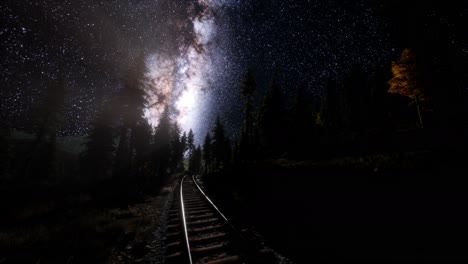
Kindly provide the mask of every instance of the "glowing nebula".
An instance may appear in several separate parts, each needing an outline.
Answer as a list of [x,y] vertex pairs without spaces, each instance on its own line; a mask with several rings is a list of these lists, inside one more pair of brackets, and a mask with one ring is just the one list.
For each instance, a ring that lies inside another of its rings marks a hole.
[[204,95],[209,87],[209,81],[212,77],[213,73],[213,66],[210,49],[213,39],[216,35],[216,27],[213,13],[215,9],[222,5],[223,1],[211,1],[201,0],[197,3],[203,7],[203,11],[198,14],[194,14],[190,20],[193,36],[193,40],[189,43],[180,43],[178,48],[179,52],[176,56],[170,56],[157,53],[152,55],[147,58],[147,66],[149,70],[148,76],[150,80],[150,85],[147,91],[149,104],[150,105],[145,114],[148,119],[153,126],[157,125],[161,114],[165,107],[169,106],[173,118],[181,126],[182,130],[187,131],[191,129],[197,130],[199,123],[201,112],[204,108],[207,96]]

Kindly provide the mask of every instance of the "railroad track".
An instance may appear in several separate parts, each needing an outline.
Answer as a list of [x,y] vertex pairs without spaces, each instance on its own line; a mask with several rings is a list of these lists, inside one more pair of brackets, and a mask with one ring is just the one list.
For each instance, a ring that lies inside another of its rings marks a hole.
[[166,237],[166,263],[206,263],[213,264],[236,263],[273,263],[271,251],[266,250],[252,240],[246,239],[244,235],[231,224],[225,216],[205,194],[196,181],[194,176],[190,177],[185,177],[181,180],[178,192],[170,210],[168,226]]

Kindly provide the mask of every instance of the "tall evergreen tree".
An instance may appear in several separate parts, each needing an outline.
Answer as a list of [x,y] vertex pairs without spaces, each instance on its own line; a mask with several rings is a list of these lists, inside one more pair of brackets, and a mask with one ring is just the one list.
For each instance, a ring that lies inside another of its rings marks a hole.
[[208,174],[209,171],[211,166],[212,160],[212,141],[210,133],[208,132],[205,137],[203,145],[203,159],[205,162],[205,174]]
[[355,65],[351,70],[344,83],[345,105],[345,110],[343,113],[345,123],[344,125],[349,131],[354,136],[363,131],[368,124],[370,115],[369,110],[371,93],[369,83],[366,74],[360,65]]
[[259,124],[260,141],[264,151],[267,156],[278,155],[282,149],[283,151],[284,133],[284,129],[285,125],[282,111],[281,92],[280,88],[275,78],[273,77],[268,90],[264,97],[260,111]]
[[112,121],[112,117],[109,106],[104,106],[104,108],[97,114],[92,131],[87,137],[86,150],[81,160],[82,176],[90,180],[97,180],[107,178],[111,176],[111,172],[115,149],[114,144]]
[[168,107],[166,107],[159,121],[159,123],[155,130],[154,143],[152,158],[154,166],[154,173],[163,178],[167,175],[169,167],[171,149],[170,145],[171,135],[171,120],[169,115],[169,111]]
[[328,133],[333,134],[337,131],[338,127],[341,125],[340,110],[340,102],[338,94],[337,85],[335,80],[329,79],[325,86],[325,92],[322,98],[320,120],[321,118],[321,125],[326,129]]
[[254,117],[253,96],[256,89],[256,84],[254,75],[251,69],[248,69],[242,80],[241,85],[241,91],[244,98],[244,117],[241,134],[240,154],[243,160],[252,160],[256,153],[255,138],[255,121]]
[[214,128],[213,129],[213,134],[212,151],[214,164],[215,168],[219,170],[227,164],[229,160],[230,156],[230,149],[226,146],[230,143],[227,143],[228,140],[225,134],[225,131],[219,116],[216,119]]
[[186,152],[188,148],[187,143],[187,135],[185,131],[184,132],[180,140],[181,141],[181,145],[183,150],[183,154],[185,155],[185,151]]
[[124,77],[123,82],[123,86],[119,96],[121,119],[120,139],[117,151],[116,166],[117,173],[120,175],[127,175],[132,174],[135,158],[135,144],[137,131],[137,127],[141,126],[146,121],[144,118],[144,109],[147,103],[146,98],[145,87],[147,84],[147,70],[143,55],[140,55],[129,68]]
[[375,74],[373,75],[370,81],[370,101],[369,118],[370,126],[375,128],[378,127],[382,128],[384,127],[388,127],[390,120],[388,120],[388,98],[386,94],[386,90],[381,88],[387,86],[387,81],[390,79],[391,73],[390,69],[388,69],[387,65],[379,65],[374,70]]
[[241,160],[239,150],[239,145],[238,141],[234,141],[232,153],[232,160],[233,166],[238,167],[241,162]]
[[51,80],[48,85],[45,97],[33,112],[35,140],[32,145],[31,150],[25,160],[22,173],[23,177],[28,178],[33,164],[33,159],[37,159],[35,163],[38,167],[35,171],[34,175],[44,178],[50,177],[55,175],[57,171],[56,164],[56,137],[65,119],[66,95],[66,89],[65,82],[61,79],[56,80]]
[[180,129],[177,123],[174,123],[171,134],[171,170],[174,171],[180,168],[181,168],[181,164],[183,160],[184,151],[185,145],[184,147],[183,143],[181,139],[184,137],[179,134],[181,134]]
[[194,173],[198,173],[197,174],[201,172],[202,164],[202,150],[200,145],[198,145],[195,151],[194,164]]
[[190,159],[189,165],[190,163],[189,170],[191,174],[196,174],[200,173],[201,169],[202,155],[202,151],[200,146],[197,146],[193,152],[193,153]]
[[146,119],[142,119],[136,127],[135,132],[134,142],[135,158],[135,165],[136,173],[138,177],[148,176],[148,169],[145,170],[145,163],[148,163],[151,150],[151,145],[153,133],[153,129]]
[[187,137],[187,146],[189,153],[189,155],[190,157],[195,147],[194,142],[194,134],[191,128],[190,130]]
[[57,135],[59,130],[62,126],[65,118],[66,96],[66,87],[65,83],[63,79],[59,79],[57,80],[51,80],[47,88],[46,94],[42,102],[34,111],[33,114],[35,122],[35,129],[36,141],[42,142],[49,139],[53,136]]
[[315,119],[311,108],[311,104],[308,99],[305,89],[301,87],[297,89],[297,91],[294,100],[292,112],[292,123],[291,127],[292,129],[290,135],[289,135],[294,154],[298,158],[303,158],[311,154],[312,140],[314,133]]
[[230,139],[226,135],[224,143],[224,153],[222,159],[223,164],[225,167],[231,165],[232,161],[232,152],[233,152]]
[[190,130],[187,137],[187,144],[188,154],[189,168],[192,167],[191,163],[193,160],[192,158],[195,147],[194,142],[194,134],[191,128]]

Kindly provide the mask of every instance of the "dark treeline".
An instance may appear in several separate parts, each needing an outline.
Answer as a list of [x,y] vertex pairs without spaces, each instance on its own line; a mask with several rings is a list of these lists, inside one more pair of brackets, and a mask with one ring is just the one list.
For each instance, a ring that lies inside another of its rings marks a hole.
[[[44,97],[33,110],[34,129],[26,132],[2,127],[0,133],[0,208],[3,216],[0,220],[0,249],[2,261],[24,263],[42,262],[53,263],[77,262],[84,263],[108,263],[115,252],[123,250],[130,243],[134,244],[139,230],[152,234],[150,230],[159,219],[157,214],[165,209],[161,197],[168,201],[172,185],[171,176],[178,176],[188,171],[196,175],[201,169],[202,151],[200,146],[195,145],[193,131],[181,131],[179,126],[171,117],[169,107],[164,109],[156,126],[152,128],[144,114],[149,105],[146,101],[145,86],[149,83],[143,57],[139,58],[127,70],[120,89],[110,98],[102,103],[100,109],[96,113],[89,134],[81,136],[65,137],[59,132],[66,122],[65,115],[67,104],[66,83],[59,79],[50,83]],[[137,246],[139,252],[144,247]]]
[[[349,216],[361,213],[362,224],[373,218],[380,207],[385,218],[392,209],[378,203],[362,206],[362,211],[347,211],[379,197],[376,193],[395,193],[386,200],[397,200],[391,207],[403,207],[403,211],[392,211],[408,220],[420,211],[424,197],[430,198],[430,214],[412,218],[418,223],[450,214],[440,206],[459,212],[463,205],[463,196],[445,200],[424,195],[427,185],[437,191],[446,189],[465,192],[468,154],[468,61],[465,2],[453,3],[457,8],[440,1],[427,1],[423,6],[417,1],[389,0],[380,11],[390,22],[390,34],[397,52],[391,62],[374,62],[374,68],[368,65],[348,65],[347,70],[330,77],[312,89],[293,84],[306,83],[310,80],[288,80],[272,75],[267,83],[260,82],[258,76],[265,76],[261,69],[248,68],[237,86],[242,97],[242,121],[234,138],[225,127],[228,118],[220,112],[200,145],[196,145],[193,131],[183,131],[171,117],[169,106],[162,110],[158,123],[154,128],[143,114],[150,106],[146,100],[147,72],[143,55],[127,68],[119,90],[109,98],[101,98],[89,134],[67,138],[60,134],[65,126],[68,104],[67,83],[61,78],[50,80],[41,98],[31,107],[25,130],[20,131],[5,127],[6,122],[0,122],[0,197],[1,225],[0,247],[10,248],[14,254],[27,255],[17,249],[34,249],[41,253],[50,242],[51,256],[56,257],[62,247],[70,249],[69,239],[76,252],[64,250],[68,261],[85,246],[93,246],[97,236],[108,241],[100,246],[101,250],[89,254],[94,257],[116,243],[124,244],[137,236],[127,232],[128,222],[116,229],[117,218],[133,217],[128,205],[137,204],[147,198],[146,194],[160,191],[174,174],[204,174],[210,193],[228,210],[249,206],[249,220],[256,220],[281,243],[294,242],[296,236],[304,235],[304,240],[297,239],[299,255],[304,254],[309,263],[311,255],[324,254],[323,238],[333,240],[333,246],[345,236],[353,240],[344,246],[352,252],[360,240],[390,249],[404,240],[414,243],[403,236],[417,225],[397,229],[398,239],[392,240],[385,235],[369,236],[375,228],[350,235],[323,226],[331,220],[348,221]],[[443,229],[422,225],[421,240]],[[409,190],[422,190],[417,199],[404,194]],[[317,243],[317,253],[303,249],[308,243]],[[121,209],[113,214],[100,210],[107,207]],[[30,226],[34,221],[38,223],[34,235]],[[439,241],[454,242],[444,235]],[[352,193],[361,191],[365,200]],[[369,254],[368,246],[358,246]],[[463,228],[450,233],[463,234]],[[295,234],[287,234],[287,230],[297,230]],[[452,219],[463,219],[461,214]],[[9,226],[13,231],[6,236]]]
[[[256,87],[264,85],[256,83],[255,72],[248,70],[239,86],[244,99],[243,124],[239,131],[240,137],[232,140],[232,162],[236,164],[250,164],[267,159],[323,160],[347,155],[356,156],[372,153],[383,153],[413,151],[438,151],[444,159],[463,160],[465,156],[468,121],[468,94],[466,89],[468,82],[467,57],[463,47],[467,41],[463,26],[467,17],[458,13],[466,8],[465,2],[449,5],[439,1],[429,1],[424,5],[402,1],[390,1],[380,12],[390,20],[390,32],[397,49],[392,62],[380,62],[371,70],[368,65],[350,65],[348,71],[338,73],[314,89],[321,92],[313,94],[303,87],[291,87],[288,81],[272,77],[264,98],[257,98]],[[283,92],[296,89],[293,101],[286,97]]]
[[[284,91],[293,89],[286,81],[272,77],[264,97],[254,100],[257,84],[253,70],[248,70],[239,85],[244,98],[243,123],[239,130],[239,137],[231,140],[231,148],[224,148],[225,153],[217,152],[213,144],[215,130],[208,134],[203,145],[203,153],[207,186],[222,208],[230,210],[238,222],[251,221],[268,240],[272,241],[298,262],[309,263],[312,257],[319,261],[368,259],[388,260],[395,256],[408,255],[407,259],[430,259],[428,252],[447,255],[446,259],[465,254],[452,251],[462,241],[452,234],[466,232],[461,225],[455,225],[454,232],[449,235],[444,228],[432,228],[431,238],[423,237],[431,223],[448,223],[461,218],[457,213],[463,198],[446,198],[446,193],[465,192],[468,152],[468,98],[466,74],[458,71],[466,68],[462,57],[456,57],[452,50],[446,48],[453,60],[447,60],[439,53],[424,52],[416,48],[402,48],[394,61],[379,66],[371,71],[360,65],[355,65],[348,71],[327,80],[324,84],[319,97],[315,97],[306,89],[298,86],[292,99],[286,97]],[[367,248],[353,259],[343,252],[359,252],[359,248]],[[230,156],[229,162],[215,164],[214,160]],[[401,246],[402,239],[410,241],[410,246]],[[366,249],[378,245],[372,254]],[[407,250],[416,246],[425,250]],[[404,219],[394,225],[394,219]],[[439,241],[452,241],[448,245]],[[444,193],[439,196],[432,192]]]
[[187,132],[181,131],[177,123],[171,120],[168,107],[165,108],[156,127],[152,127],[144,116],[144,110],[149,106],[146,100],[145,87],[149,82],[146,77],[147,71],[143,57],[139,57],[128,69],[122,82],[122,88],[110,99],[103,102],[95,117],[91,131],[81,141],[83,150],[75,154],[59,147],[58,140],[61,126],[65,123],[66,97],[66,85],[62,80],[51,81],[43,99],[33,110],[34,129],[30,133],[34,137],[25,139],[13,139],[9,128],[2,128],[0,140],[1,148],[1,180],[6,181],[28,183],[37,183],[49,185],[59,184],[78,183],[82,186],[104,185],[110,192],[121,190],[133,196],[147,189],[156,190],[164,184],[170,175],[187,170],[196,174],[201,170],[202,148],[194,145],[194,134],[191,130]]
[[[468,82],[466,55],[460,53],[462,41],[453,41],[453,35],[461,36],[463,23],[456,17],[441,20],[431,16],[420,18],[427,10],[420,10],[419,6],[409,9],[408,14],[392,18],[394,31],[405,29],[404,33],[394,32],[400,53],[391,63],[381,63],[373,69],[359,65],[350,66],[348,71],[332,76],[316,89],[313,96],[305,87],[291,87],[287,81],[272,77],[263,98],[258,98],[258,87],[265,85],[257,83],[254,70],[248,69],[238,85],[244,100],[243,121],[236,138],[229,138],[223,126],[223,115],[219,116],[201,146],[194,146],[192,132],[184,132],[170,119],[168,108],[164,111],[157,127],[150,127],[143,114],[148,105],[145,99],[144,86],[148,84],[144,62],[141,56],[126,72],[120,91],[111,99],[103,102],[95,118],[93,128],[85,140],[84,151],[80,152],[79,162],[75,162],[69,153],[58,148],[58,134],[64,123],[67,98],[65,81],[59,79],[50,82],[44,97],[31,112],[34,137],[27,140],[12,139],[11,130],[2,126],[0,133],[0,178],[29,181],[54,181],[61,178],[76,179],[82,182],[92,182],[112,179],[119,182],[134,181],[147,181],[164,182],[171,173],[185,171],[210,173],[251,165],[263,160],[277,159],[300,160],[322,160],[342,156],[381,152],[429,150],[437,149],[454,153],[467,147],[465,139],[468,115],[466,86]],[[385,9],[384,13],[397,15],[401,0]],[[286,90],[296,90],[293,100],[283,95]]]
[[359,65],[354,65],[349,71],[326,81],[319,97],[314,96],[307,90],[301,87],[296,88],[296,93],[293,99],[287,99],[283,92],[294,88],[281,85],[281,81],[273,76],[262,99],[254,101],[257,85],[254,72],[249,68],[239,85],[244,99],[243,122],[238,138],[230,140],[225,137],[219,117],[214,130],[206,136],[203,146],[204,172],[215,174],[219,172],[230,173],[235,172],[239,175],[245,175],[244,170],[266,161],[282,160],[309,160],[318,162],[345,157],[359,157],[378,154],[389,155],[393,153],[420,153],[425,152],[436,153],[440,163],[447,165],[462,166],[462,161],[466,156],[468,115],[466,81],[461,74],[459,78],[446,69],[462,67],[462,60],[443,61],[434,61],[429,68],[426,64],[428,54],[418,54],[416,49],[403,49],[398,57],[391,63],[377,67],[372,72]]
[[224,128],[222,116],[218,116],[201,146],[194,146],[194,132],[182,132],[176,123],[171,120],[168,108],[164,110],[157,126],[152,128],[143,114],[148,105],[145,99],[145,87],[148,83],[143,57],[130,66],[123,80],[122,89],[111,99],[103,103],[94,120],[93,128],[85,140],[84,151],[80,153],[78,165],[68,161],[57,147],[57,138],[61,127],[65,121],[64,114],[66,106],[66,84],[61,80],[51,81],[43,100],[33,110],[34,138],[28,141],[13,144],[9,129],[3,128],[1,133],[2,179],[51,182],[61,178],[74,179],[87,183],[108,180],[124,183],[129,181],[143,183],[150,181],[161,184],[173,173],[187,170],[192,173],[198,173],[202,171],[206,174],[251,165],[259,161],[279,158],[291,160],[323,160],[345,155],[362,155],[368,153],[428,149],[454,148],[461,149],[467,144],[464,138],[467,121],[466,93],[464,77],[457,81],[449,69],[461,67],[462,62],[456,59],[449,61],[435,61],[428,67],[426,54],[418,54],[415,49],[404,49],[392,64],[379,66],[370,73],[359,65],[353,66],[348,72],[326,81],[319,97],[314,97],[303,87],[296,87],[296,94],[292,100],[285,97],[283,91],[295,88],[281,85],[281,81],[273,76],[263,97],[256,101],[257,83],[253,70],[248,69],[239,84],[244,100],[243,119],[238,138],[229,138]]

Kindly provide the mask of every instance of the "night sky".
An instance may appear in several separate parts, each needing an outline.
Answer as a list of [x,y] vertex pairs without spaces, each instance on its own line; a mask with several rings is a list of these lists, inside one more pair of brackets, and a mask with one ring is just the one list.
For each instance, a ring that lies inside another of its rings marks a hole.
[[[86,134],[98,108],[120,90],[122,77],[129,64],[141,54],[145,55],[151,83],[147,90],[150,106],[146,111],[146,117],[155,126],[164,105],[169,105],[174,119],[178,121],[184,130],[194,129],[199,144],[218,112],[223,116],[230,135],[239,131],[242,105],[239,84],[246,67],[251,67],[255,72],[259,87],[257,94],[262,94],[273,74],[277,76],[286,97],[292,97],[298,87],[305,87],[312,98],[319,98],[324,84],[328,78],[336,78],[358,64],[371,74],[378,66],[396,59],[402,48],[411,44],[411,34],[398,26],[410,15],[406,10],[401,11],[402,1],[392,5],[389,1],[340,1],[336,0],[296,1],[273,0],[269,1],[247,0],[107,0],[103,1],[89,0],[77,1],[65,0],[23,1],[8,0],[0,2],[0,68],[0,94],[1,122],[11,127],[27,128],[31,110],[43,94],[45,86],[50,79],[63,78],[66,82],[69,103],[66,126],[61,133],[76,135]],[[452,16],[468,17],[466,4],[442,14],[434,13],[435,8],[426,10],[423,16],[433,16],[447,24]],[[460,53],[466,56],[468,51],[461,39],[467,39],[454,31],[452,38],[459,45]]]

